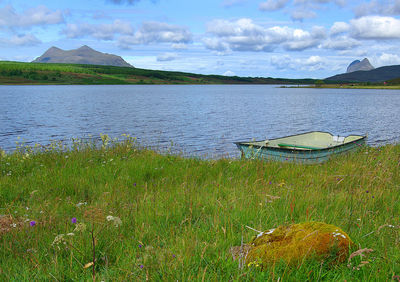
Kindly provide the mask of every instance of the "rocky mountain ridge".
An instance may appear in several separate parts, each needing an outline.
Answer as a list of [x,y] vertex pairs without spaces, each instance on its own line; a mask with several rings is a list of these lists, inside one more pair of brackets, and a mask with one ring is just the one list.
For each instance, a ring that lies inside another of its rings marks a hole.
[[362,61],[358,60],[353,61],[348,67],[346,73],[350,73],[356,71],[366,71],[373,70],[374,68],[366,57]]
[[103,65],[115,66],[128,67],[134,67],[119,56],[111,54],[103,53],[95,50],[86,45],[84,45],[77,49],[69,50],[63,50],[57,47],[52,47],[47,50],[44,54],[37,58],[31,62],[42,63],[63,63],[80,64]]

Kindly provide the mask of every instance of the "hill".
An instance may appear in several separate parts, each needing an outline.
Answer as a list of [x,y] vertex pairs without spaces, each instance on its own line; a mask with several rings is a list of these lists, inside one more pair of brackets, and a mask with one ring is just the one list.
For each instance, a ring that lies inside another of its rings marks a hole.
[[347,73],[339,74],[325,79],[328,83],[329,81],[342,82],[381,82],[398,78],[400,77],[400,65],[394,65],[390,66],[386,66],[367,71],[358,71]]
[[106,65],[112,66],[133,67],[119,56],[111,54],[103,53],[95,50],[85,45],[77,49],[69,50],[63,50],[59,48],[55,47],[51,47],[42,55],[32,62],[39,63],[58,63],[81,64]]
[[33,63],[0,61],[0,84],[297,84],[312,84],[316,81],[312,79],[292,79],[264,77],[245,77],[214,75],[204,75],[184,72],[164,71],[142,69],[131,67],[124,67],[97,65],[81,64]]

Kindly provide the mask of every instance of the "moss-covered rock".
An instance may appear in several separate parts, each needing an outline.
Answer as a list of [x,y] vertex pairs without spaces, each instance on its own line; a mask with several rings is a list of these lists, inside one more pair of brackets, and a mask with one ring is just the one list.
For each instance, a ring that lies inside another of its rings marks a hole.
[[349,249],[353,243],[349,236],[343,230],[336,226],[320,222],[304,222],[306,223],[295,224],[284,226],[279,226],[278,228],[265,231],[257,235],[250,243],[250,249],[245,259],[248,266],[252,265],[263,268],[276,262],[283,261],[289,264],[298,264],[309,259],[328,260],[332,263],[339,263],[345,261],[349,254]]

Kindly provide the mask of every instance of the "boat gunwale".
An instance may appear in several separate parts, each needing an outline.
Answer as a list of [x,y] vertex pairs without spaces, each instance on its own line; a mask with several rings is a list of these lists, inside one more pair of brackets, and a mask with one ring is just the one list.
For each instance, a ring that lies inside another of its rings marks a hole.
[[[233,142],[238,146],[248,146],[246,147],[252,146],[256,148],[265,148],[269,150],[280,151],[300,152],[309,153],[307,152],[323,151],[327,151],[344,146],[349,144],[356,143],[367,138],[367,135],[357,135],[351,134],[345,137],[346,138],[350,136],[355,136],[359,137],[358,139],[337,145],[330,147],[321,148],[315,149],[301,149],[282,147],[274,147],[266,145],[248,144],[245,143],[261,142],[266,140],[252,141],[247,141]],[[326,133],[332,136],[333,137],[332,133],[323,131],[310,131],[308,132],[307,132],[291,135],[278,138],[270,139],[268,140],[276,140],[284,138],[292,137],[313,133]]]

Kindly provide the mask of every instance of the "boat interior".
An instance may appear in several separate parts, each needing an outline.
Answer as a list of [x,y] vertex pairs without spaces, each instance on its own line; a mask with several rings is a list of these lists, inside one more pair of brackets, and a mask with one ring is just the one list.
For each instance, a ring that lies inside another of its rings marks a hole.
[[249,142],[244,142],[241,144],[247,145],[251,145],[259,147],[268,147],[283,148],[303,150],[312,150],[323,149],[340,145],[358,140],[363,138],[365,136],[355,135],[350,135],[346,137],[340,136],[335,136],[329,133],[325,132],[311,132],[297,135],[274,139],[268,140]]

